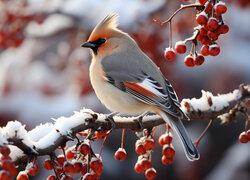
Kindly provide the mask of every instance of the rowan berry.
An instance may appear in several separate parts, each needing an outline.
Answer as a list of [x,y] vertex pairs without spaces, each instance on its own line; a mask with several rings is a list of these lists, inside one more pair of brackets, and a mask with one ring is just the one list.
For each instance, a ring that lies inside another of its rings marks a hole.
[[204,45],[210,45],[211,43],[211,41],[208,36],[203,36],[201,40],[201,43]]
[[8,171],[2,170],[0,170],[0,179],[3,180],[11,180],[11,176]]
[[27,174],[31,176],[36,176],[39,170],[39,166],[37,161],[34,161],[30,163],[26,166]]
[[204,56],[208,56],[209,54],[209,46],[207,45],[203,45],[201,48],[200,53]]
[[52,163],[50,159],[45,159],[43,163],[44,168],[48,170],[52,170],[53,168],[53,167]]
[[198,2],[202,5],[206,5],[204,4],[208,1],[206,0],[198,0]]
[[166,48],[164,54],[165,59],[168,60],[173,61],[175,58],[175,53],[173,49],[171,48]]
[[207,32],[207,36],[212,40],[216,41],[217,40],[219,35],[217,30],[215,31],[209,31]]
[[147,151],[153,149],[155,145],[154,139],[150,138],[149,138],[147,139],[146,139],[143,145],[144,149]]
[[175,153],[175,151],[172,145],[167,144],[165,145],[164,145],[162,150],[162,154],[168,158],[170,158],[174,157]]
[[164,165],[168,164],[172,164],[173,162],[173,157],[170,157],[170,158],[166,156],[163,155],[161,160],[163,164],[166,164]]
[[218,14],[224,14],[227,10],[226,4],[225,3],[220,1],[220,2],[215,5],[214,8],[215,12]]
[[207,15],[204,11],[196,15],[196,22],[201,25],[205,25],[207,23],[208,19]]
[[187,55],[189,56],[186,56],[184,60],[184,64],[188,67],[193,67],[194,65],[194,60],[192,56],[191,55]]
[[66,152],[66,157],[68,160],[73,159],[74,159],[75,155],[75,154],[72,149],[68,149]]
[[217,56],[220,52],[220,48],[217,44],[213,44],[209,46],[209,55],[213,56]]
[[74,166],[70,161],[69,163],[69,161],[65,161],[63,165],[63,168],[64,172],[74,174],[74,169],[75,171]]
[[107,130],[103,130],[101,131],[97,131],[95,132],[96,138],[102,140],[107,136],[107,132],[109,132]]
[[142,173],[146,171],[142,168],[140,163],[138,162],[137,162],[134,167],[135,172],[140,173]]
[[204,63],[205,59],[204,56],[200,55],[197,55],[194,60],[194,64],[198,66]]
[[91,150],[89,142],[84,142],[79,146],[78,150],[81,154],[85,156],[89,153],[90,153]]
[[114,159],[121,161],[125,160],[127,156],[126,152],[124,148],[119,148],[115,153],[114,157],[116,158]]
[[18,177],[17,175],[16,180],[29,180],[29,177],[25,171],[21,171],[20,173],[19,171]]
[[182,41],[178,41],[177,43],[176,41],[175,48],[176,52],[180,54],[184,54],[185,53],[187,48],[186,47],[185,43]]
[[152,166],[151,162],[147,159],[145,158],[143,158],[140,160],[139,161],[141,167],[144,171],[152,167]]
[[146,151],[144,148],[143,144],[142,144],[141,140],[137,140],[135,144],[135,150],[137,154],[141,155],[145,153]]
[[220,34],[226,34],[229,30],[229,26],[225,24],[221,24],[220,26],[219,24],[218,31]]
[[207,30],[211,31],[215,31],[218,27],[219,26],[218,22],[216,18],[211,17],[210,19],[209,17],[209,21],[208,19],[206,26]]
[[150,180],[155,178],[157,175],[157,173],[155,169],[154,168],[150,168],[146,170],[145,173],[145,177]]
[[249,139],[248,139],[245,131],[241,133],[239,137],[239,142],[244,143],[248,143]]
[[3,170],[5,170],[9,172],[11,176],[15,176],[18,172],[17,168],[16,168],[14,163],[10,160],[6,159],[8,160],[5,160],[3,161],[1,166]]

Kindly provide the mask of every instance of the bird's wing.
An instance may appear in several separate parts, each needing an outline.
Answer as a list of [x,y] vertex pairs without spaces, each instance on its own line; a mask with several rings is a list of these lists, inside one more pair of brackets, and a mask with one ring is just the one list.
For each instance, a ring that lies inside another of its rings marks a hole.
[[[179,101],[172,87],[169,82],[165,79],[156,66],[151,62],[143,61],[143,63],[149,63],[146,65],[144,64],[144,68],[150,68],[148,69],[142,69],[141,65],[135,60],[131,60],[131,56],[129,58],[120,54],[114,54],[106,57],[101,61],[103,72],[103,77],[106,81],[137,99],[145,103],[157,106],[166,112],[174,116],[182,119],[186,119],[184,113],[180,110],[179,105],[180,107]],[[160,74],[160,78],[163,78],[164,83],[160,83],[161,80],[156,80],[156,74]],[[145,72],[149,72],[148,74]]]

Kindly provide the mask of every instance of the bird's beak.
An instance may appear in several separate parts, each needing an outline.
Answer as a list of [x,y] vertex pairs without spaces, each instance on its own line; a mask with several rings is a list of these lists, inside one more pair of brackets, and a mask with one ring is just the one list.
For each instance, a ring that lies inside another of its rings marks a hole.
[[81,45],[81,47],[91,48],[95,48],[96,46],[97,45],[89,41],[86,42]]

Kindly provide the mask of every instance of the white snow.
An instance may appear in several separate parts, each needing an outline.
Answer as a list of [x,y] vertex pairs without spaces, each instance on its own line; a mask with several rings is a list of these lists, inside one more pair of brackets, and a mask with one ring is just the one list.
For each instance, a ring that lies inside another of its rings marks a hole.
[[[235,90],[231,93],[221,95],[219,94],[216,96],[212,96],[214,95],[210,92],[202,90],[202,94],[201,98],[197,99],[196,98],[188,99],[183,99],[181,103],[183,112],[187,112],[187,110],[184,105],[185,102],[188,102],[191,108],[195,111],[201,110],[202,111],[207,111],[209,110],[214,111],[218,111],[229,105],[229,103],[228,102],[233,100],[234,99],[238,99],[241,97],[241,93],[239,90]],[[212,105],[210,107],[208,100],[208,98],[211,98]]]

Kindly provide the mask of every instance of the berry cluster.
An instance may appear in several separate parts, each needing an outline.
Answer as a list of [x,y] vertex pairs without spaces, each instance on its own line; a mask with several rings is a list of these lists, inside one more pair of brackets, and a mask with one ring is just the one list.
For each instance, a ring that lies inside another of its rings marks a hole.
[[[161,24],[170,23],[170,47],[166,48],[164,54],[165,59],[172,61],[175,59],[176,53],[181,54],[186,53],[187,48],[186,46],[187,42],[192,42],[192,46],[189,55],[186,56],[184,60],[184,64],[188,67],[200,66],[205,60],[204,56],[217,56],[220,52],[220,48],[216,41],[221,34],[225,34],[229,31],[229,27],[223,21],[222,16],[227,10],[225,3],[219,0],[198,0],[198,2],[194,4],[183,6],[177,11],[190,7],[196,7],[197,9],[196,22],[200,25],[194,29],[194,35],[186,40],[176,42],[174,50],[172,47],[172,34],[171,21],[173,17],[176,13],[168,20],[164,22],[159,22],[161,21],[155,20],[155,21]],[[200,51],[201,55],[196,52],[197,41],[203,45]]]
[[152,166],[151,160],[152,158],[152,149],[154,148],[155,144],[155,142],[152,136],[150,134],[149,136],[145,136],[137,140],[135,144],[135,150],[138,155],[139,153],[139,156],[137,161],[134,167],[134,170],[138,173],[145,173],[145,177],[148,179],[153,179],[157,176],[157,172],[156,171]]
[[13,176],[16,176],[18,172],[18,171],[15,165],[12,161],[9,155],[10,155],[10,151],[11,152],[8,146],[0,146],[1,160],[1,166],[0,175],[0,179],[9,180],[11,180]]
[[25,0],[21,0],[17,1],[13,0],[10,0],[6,1],[0,1],[0,18],[1,16],[0,25],[0,49],[6,49],[12,47],[18,47],[22,44],[25,37],[24,32],[24,30],[28,23],[33,20],[40,24],[44,21],[45,17],[46,16],[42,13],[38,12],[34,13],[30,12],[28,2]]
[[242,132],[239,137],[239,142],[244,143],[248,143],[250,140],[250,129],[246,131],[244,131]]
[[166,165],[167,164],[172,164],[173,162],[174,157],[175,153],[174,146],[173,148],[172,142],[172,138],[173,140],[171,132],[169,132],[169,129],[171,128],[168,128],[165,134],[163,134],[159,137],[158,142],[162,147],[163,145],[162,150],[162,160],[161,158],[162,163]]
[[57,177],[63,180],[73,180],[72,176],[68,174],[77,174],[81,173],[82,177],[82,179],[86,180],[87,179],[94,179],[92,180],[99,179],[99,178],[103,170],[103,166],[102,161],[99,155],[94,154],[92,150],[90,144],[90,140],[86,139],[81,142],[75,146],[71,147],[66,150],[65,157],[64,155],[60,155],[56,157],[50,159],[46,159],[43,164],[44,168],[48,170],[54,170],[56,174],[57,175],[51,175],[46,179],[51,180],[56,179],[56,176]]

